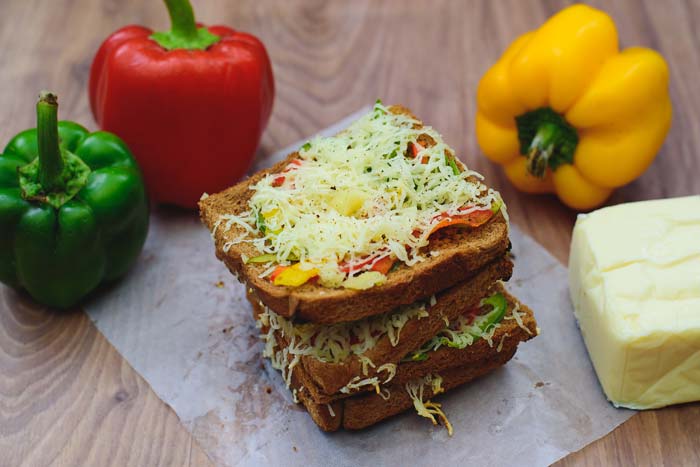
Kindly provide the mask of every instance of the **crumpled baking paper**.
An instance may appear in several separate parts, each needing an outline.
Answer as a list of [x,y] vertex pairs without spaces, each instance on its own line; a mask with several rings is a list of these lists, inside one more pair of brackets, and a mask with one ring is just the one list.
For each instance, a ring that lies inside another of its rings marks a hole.
[[[262,347],[243,288],[215,257],[212,239],[195,215],[162,208],[153,213],[150,234],[138,264],[124,280],[85,306],[98,328],[174,411],[214,462],[221,465],[299,465],[308,466],[395,465],[468,463],[472,465],[547,465],[601,437],[635,413],[613,408],[605,399],[592,368],[574,318],[568,294],[565,268],[542,247],[513,225],[511,231],[516,271],[507,288],[535,311],[542,335],[521,345],[513,360],[493,373],[439,397],[454,428],[454,437],[410,411],[361,432],[321,433],[301,405],[295,405],[279,374],[261,359]],[[332,135],[357,116],[353,115],[320,133]],[[290,152],[289,147],[266,159],[264,165],[272,164]]]

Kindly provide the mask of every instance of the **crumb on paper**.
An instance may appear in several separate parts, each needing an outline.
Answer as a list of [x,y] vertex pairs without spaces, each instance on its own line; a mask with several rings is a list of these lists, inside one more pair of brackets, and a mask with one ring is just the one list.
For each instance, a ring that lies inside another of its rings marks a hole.
[[298,450],[296,446],[293,446],[292,448],[294,452],[297,452]]
[[265,389],[265,391],[267,394],[271,394],[272,390],[273,389],[269,386],[268,385]]
[[222,330],[223,333],[227,333],[231,331],[234,327],[233,325],[228,327]]
[[224,286],[224,282],[220,280],[221,281],[216,282],[215,285],[218,288],[223,288]]

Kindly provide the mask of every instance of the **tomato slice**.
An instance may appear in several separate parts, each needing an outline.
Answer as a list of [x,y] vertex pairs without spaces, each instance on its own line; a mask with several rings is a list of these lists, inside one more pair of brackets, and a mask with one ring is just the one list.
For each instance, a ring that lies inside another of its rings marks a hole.
[[369,264],[374,260],[375,256],[368,256],[360,262],[353,265],[348,264],[344,262],[339,265],[340,270],[344,273],[347,274],[357,271],[361,269]]
[[[408,144],[410,144],[411,152],[413,158],[417,158],[420,152],[425,148],[416,142],[412,142]],[[429,156],[425,155],[421,158],[421,164],[426,164],[429,160]]]
[[[380,256],[386,253],[386,249],[385,251],[364,257],[360,262],[350,265],[346,262],[339,264],[339,268],[343,273],[348,274],[362,269],[376,260]],[[377,261],[369,270],[381,272],[385,275],[384,268],[388,272],[395,261],[390,255]]]
[[396,260],[391,256],[387,256],[377,261],[370,270],[379,272],[385,275],[390,271],[394,264]]
[[284,169],[273,179],[272,184],[273,187],[278,187],[285,183],[286,177],[282,174],[295,170],[303,164],[303,161],[300,159],[292,159]]
[[[438,223],[432,227],[431,235],[440,229],[451,226],[459,225],[472,228],[478,227],[484,224],[493,217],[494,213],[491,209],[480,209],[478,210],[474,210],[466,214],[457,214],[451,216],[445,213],[438,216],[434,219],[441,219]],[[463,211],[470,208],[461,208],[460,211]]]
[[423,147],[417,143],[412,142],[408,144],[412,145],[411,146],[411,151],[413,159],[414,158],[418,157],[419,152],[423,149]]

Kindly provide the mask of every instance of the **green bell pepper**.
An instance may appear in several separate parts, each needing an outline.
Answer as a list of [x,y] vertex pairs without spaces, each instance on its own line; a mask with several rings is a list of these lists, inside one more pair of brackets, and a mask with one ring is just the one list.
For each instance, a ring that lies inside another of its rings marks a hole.
[[10,140],[0,157],[0,281],[15,288],[24,288],[38,302],[58,308],[70,308],[101,284],[119,278],[132,266],[141,250],[148,232],[149,212],[148,199],[139,167],[124,142],[115,135],[105,132],[90,133],[81,125],[67,121],[57,122],[57,100],[55,95],[42,91],[37,107],[37,128],[23,131]]
[[[472,325],[463,330],[453,331],[448,329],[442,331],[418,349],[408,354],[402,361],[426,361],[429,357],[429,353],[444,345],[452,348],[463,349],[482,337],[485,333],[490,331],[492,327],[500,323],[506,315],[508,303],[503,294],[497,292],[486,298],[481,301],[480,306],[492,306],[490,311],[476,318]],[[448,336],[440,335],[447,332]]]

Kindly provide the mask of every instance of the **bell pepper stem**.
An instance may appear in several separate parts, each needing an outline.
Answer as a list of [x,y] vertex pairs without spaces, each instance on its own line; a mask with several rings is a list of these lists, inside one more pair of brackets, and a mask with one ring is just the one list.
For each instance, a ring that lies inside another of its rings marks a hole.
[[578,135],[576,129],[567,122],[563,116],[555,112],[551,108],[545,107],[527,112],[515,118],[517,128],[521,154],[527,157],[527,171],[535,177],[544,178],[547,169],[556,170],[560,165],[573,163],[574,155],[578,142]]
[[212,45],[219,41],[220,37],[212,33],[205,27],[197,27],[192,6],[189,0],[163,0],[166,6],[171,20],[171,30],[162,32],[155,32],[149,37],[167,50],[181,49],[192,50],[205,50]]
[[540,178],[544,177],[545,171],[549,164],[549,160],[554,150],[556,142],[559,137],[559,133],[557,125],[550,123],[543,123],[538,129],[530,146],[527,157],[527,169],[533,175]]
[[58,107],[57,96],[49,91],[42,91],[36,108],[37,112],[37,131],[39,166],[39,181],[44,190],[48,192],[52,191],[60,187],[60,181],[64,166],[64,162],[59,145],[57,114]]
[[194,38],[197,34],[197,29],[193,9],[189,1],[190,0],[164,0],[167,7],[171,22],[171,30],[173,34],[185,38]]

